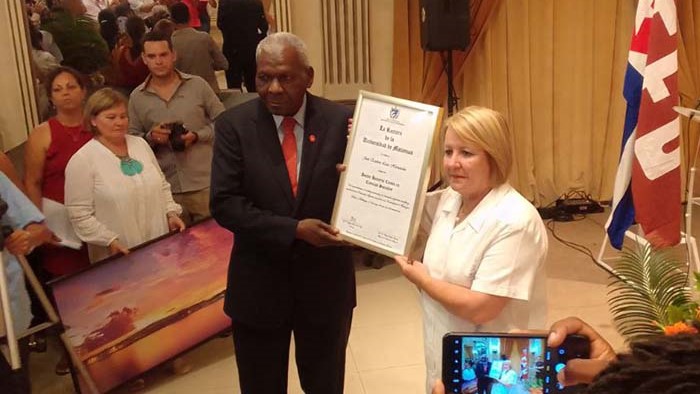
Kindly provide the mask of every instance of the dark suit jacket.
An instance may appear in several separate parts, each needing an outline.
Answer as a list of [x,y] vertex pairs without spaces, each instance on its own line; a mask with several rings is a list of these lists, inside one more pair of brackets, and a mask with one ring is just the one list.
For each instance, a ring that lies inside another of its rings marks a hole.
[[477,378],[481,379],[484,378],[488,378],[492,363],[489,361],[485,362],[481,361],[478,361],[475,365],[474,369],[476,374]]
[[261,0],[221,0],[219,4],[217,18],[217,25],[222,33],[224,52],[237,51],[250,51],[255,49],[259,41],[264,38],[268,30],[268,25]]
[[234,232],[235,240],[230,262],[224,310],[232,319],[260,327],[274,327],[298,318],[319,322],[350,313],[355,304],[355,278],[349,247],[331,247],[317,248],[295,238],[297,222],[308,217],[330,222],[339,178],[335,165],[343,161],[346,146],[347,122],[352,113],[347,107],[308,94],[297,198],[293,198],[279,138],[272,115],[259,98],[230,109],[220,115],[216,122],[211,189],[211,213],[220,225]]

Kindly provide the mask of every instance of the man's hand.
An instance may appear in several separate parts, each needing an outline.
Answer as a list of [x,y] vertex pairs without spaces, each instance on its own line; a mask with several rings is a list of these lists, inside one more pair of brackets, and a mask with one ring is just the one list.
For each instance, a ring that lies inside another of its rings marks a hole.
[[58,238],[50,231],[46,225],[39,223],[31,223],[23,229],[14,231],[6,240],[5,246],[10,253],[14,255],[25,255],[31,252],[36,247],[45,243],[54,243]]
[[109,246],[110,255],[122,254],[126,255],[130,253],[129,249],[120,243],[118,239],[116,239],[110,243]]
[[150,132],[150,141],[155,144],[166,145],[169,143],[169,137],[171,132],[167,124],[161,123],[152,128]]
[[574,359],[567,362],[566,367],[559,372],[558,377],[559,382],[566,386],[574,385],[582,383],[591,383],[596,376],[607,367],[610,363],[616,359],[616,355],[610,344],[591,327],[580,319],[575,317],[568,317],[553,324],[546,344],[550,347],[557,347],[563,343],[567,335],[576,334],[589,338],[591,350],[590,359]]
[[296,238],[303,240],[317,247],[346,245],[345,244],[339,234],[339,230],[320,220],[316,219],[305,219],[298,222],[296,230]]
[[34,4],[31,8],[33,12],[41,15],[43,12],[47,10],[46,5],[42,3],[38,2],[36,3],[34,3]]
[[436,380],[433,387],[432,392],[432,394],[445,394],[445,388],[441,380]]
[[25,229],[31,234],[34,247],[41,245],[45,243],[53,243],[57,241],[60,242],[60,240],[45,224],[41,223],[33,223],[28,225]]
[[32,236],[30,232],[26,230],[21,229],[13,231],[11,235],[5,239],[5,247],[7,248],[8,252],[16,256],[28,254],[33,248],[33,243]]
[[189,148],[192,145],[198,140],[198,135],[194,132],[188,131],[180,137],[182,138],[182,139],[185,145],[185,148]]

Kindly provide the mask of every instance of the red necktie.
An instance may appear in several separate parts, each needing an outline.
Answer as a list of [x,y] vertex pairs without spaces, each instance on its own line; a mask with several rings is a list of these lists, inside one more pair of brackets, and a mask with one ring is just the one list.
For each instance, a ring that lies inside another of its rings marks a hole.
[[290,182],[292,189],[293,195],[296,196],[297,190],[297,149],[296,138],[294,132],[296,122],[293,117],[284,117],[282,124],[283,137],[282,144],[282,151],[284,156]]

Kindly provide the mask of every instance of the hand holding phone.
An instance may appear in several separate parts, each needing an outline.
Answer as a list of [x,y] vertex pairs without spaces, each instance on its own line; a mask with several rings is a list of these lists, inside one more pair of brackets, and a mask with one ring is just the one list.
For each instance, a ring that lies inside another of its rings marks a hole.
[[561,393],[571,394],[579,391],[580,387],[565,387],[557,382],[557,373],[563,369],[570,359],[588,358],[590,350],[588,338],[578,335],[569,335],[558,345],[554,347],[547,346],[547,335],[478,333],[449,333],[443,337],[442,377],[446,393],[473,394],[488,394],[506,392],[523,392],[548,394]]
[[591,383],[594,378],[613,361],[616,359],[616,355],[611,345],[599,334],[591,327],[580,319],[573,317],[568,317],[553,324],[548,339],[548,346],[552,347],[556,347],[560,346],[568,335],[579,335],[587,338],[590,344],[590,357],[587,359],[573,359],[568,362],[565,369],[559,373],[558,377],[560,382],[565,386],[569,386],[582,383]]

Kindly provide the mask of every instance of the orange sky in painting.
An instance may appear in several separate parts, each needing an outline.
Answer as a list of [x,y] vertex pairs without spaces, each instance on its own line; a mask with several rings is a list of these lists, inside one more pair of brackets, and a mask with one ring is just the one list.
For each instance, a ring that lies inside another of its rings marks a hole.
[[[129,255],[99,266],[56,284],[54,289],[59,311],[69,337],[76,348],[82,343],[87,335],[104,327],[110,314],[128,308],[135,309],[133,320],[136,331],[167,316],[212,297],[225,289],[228,264],[233,238],[231,233],[219,227],[214,221],[210,220],[141,249],[135,250]],[[125,331],[122,336],[129,334]]]

